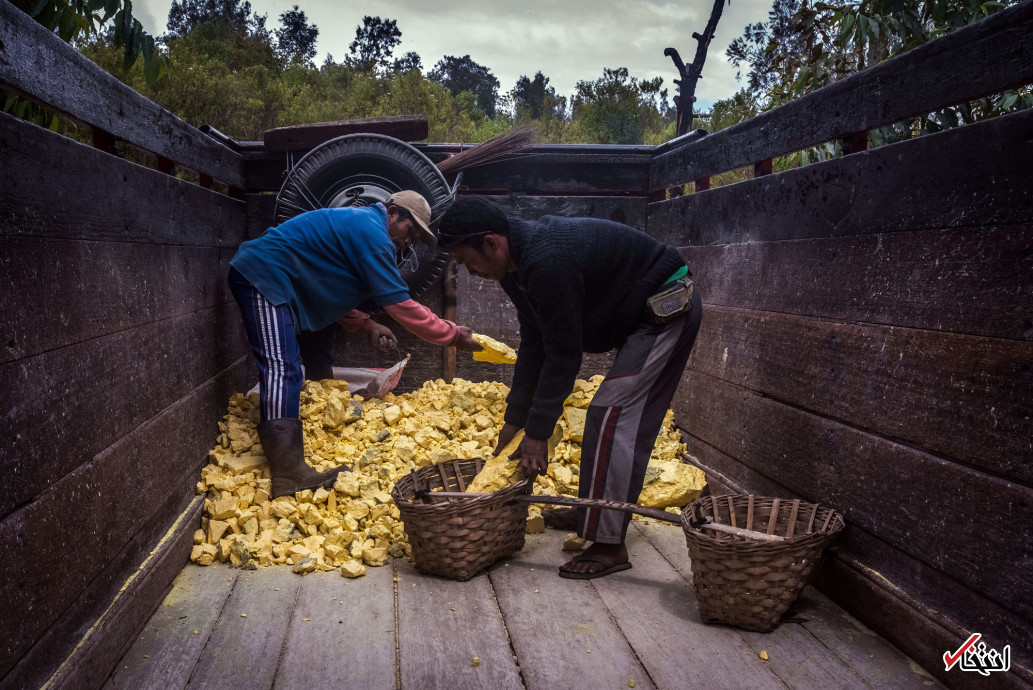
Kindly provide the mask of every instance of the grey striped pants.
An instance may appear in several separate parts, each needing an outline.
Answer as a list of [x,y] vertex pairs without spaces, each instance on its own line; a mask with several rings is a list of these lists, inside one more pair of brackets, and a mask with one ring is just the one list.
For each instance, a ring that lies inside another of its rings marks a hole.
[[[688,315],[664,326],[656,326],[642,322],[617,352],[615,361],[595,395],[588,410],[582,445],[579,486],[579,497],[616,501],[637,502],[652,449],[687,362],[700,327],[702,311],[699,289],[693,294],[693,307]],[[620,511],[591,508],[578,508],[578,535],[590,541],[613,544],[624,542],[631,515]]]

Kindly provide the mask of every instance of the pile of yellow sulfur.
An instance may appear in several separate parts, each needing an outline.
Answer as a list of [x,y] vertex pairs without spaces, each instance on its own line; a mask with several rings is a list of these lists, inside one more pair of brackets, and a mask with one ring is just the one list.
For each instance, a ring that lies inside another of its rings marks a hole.
[[[234,395],[197,486],[198,494],[206,494],[203,522],[195,534],[191,561],[205,565],[218,561],[242,566],[288,564],[300,573],[338,569],[349,578],[363,574],[366,566],[384,565],[391,557],[412,556],[403,527],[390,493],[395,481],[415,468],[454,458],[491,458],[503,420],[508,387],[498,382],[474,383],[457,378],[451,385],[440,380],[430,381],[411,393],[364,401],[350,394],[343,381],[306,382],[301,396],[301,410],[308,463],[320,470],[348,467],[333,487],[270,500],[270,476],[257,435],[258,395]],[[702,490],[702,472],[680,462],[684,450],[670,412],[654,448],[641,503],[661,507],[685,504]],[[577,413],[565,414],[559,423],[548,473],[535,479],[535,494],[576,495],[581,451]],[[588,381],[578,380],[566,406],[579,411],[586,408],[603,377],[594,377]],[[540,507],[531,506],[531,517],[537,525]],[[498,457],[508,461],[508,451]],[[512,471],[505,481],[515,481]]]

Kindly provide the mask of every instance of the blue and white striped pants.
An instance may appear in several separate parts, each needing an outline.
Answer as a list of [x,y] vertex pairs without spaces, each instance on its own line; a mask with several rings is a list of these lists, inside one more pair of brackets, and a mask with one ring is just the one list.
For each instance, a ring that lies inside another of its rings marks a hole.
[[261,421],[280,418],[299,418],[299,399],[304,380],[300,353],[296,335],[297,331],[291,311],[288,305],[275,306],[266,299],[235,269],[231,268],[229,274],[229,286],[240,308],[249,341],[260,371],[260,409]]

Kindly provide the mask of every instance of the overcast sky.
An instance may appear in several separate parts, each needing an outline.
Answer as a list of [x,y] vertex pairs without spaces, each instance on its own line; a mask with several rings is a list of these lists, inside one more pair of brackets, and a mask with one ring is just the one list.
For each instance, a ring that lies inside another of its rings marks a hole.
[[[714,0],[692,0],[686,4],[656,0],[484,0],[472,4],[455,0],[388,0],[377,3],[346,0],[251,0],[255,12],[268,15],[267,28],[279,28],[279,15],[296,4],[319,29],[317,65],[330,53],[339,61],[348,54],[348,47],[365,14],[395,19],[403,35],[394,56],[413,50],[421,56],[425,73],[444,55],[470,55],[473,60],[489,68],[500,81],[502,93],[511,90],[519,77],[541,71],[561,95],[571,95],[578,81],[601,78],[604,67],[627,67],[635,78],[662,77],[671,97],[676,93],[674,64],[663,52],[666,47],[676,47],[687,64],[694,58],[696,43],[690,34],[704,30]],[[772,0],[735,0],[725,8],[707,58],[702,79],[697,87],[697,109],[707,111],[714,101],[732,96],[739,88],[734,69],[725,56],[727,45],[742,33],[747,24],[765,20]],[[164,34],[171,0],[136,0],[133,10],[149,32]]]

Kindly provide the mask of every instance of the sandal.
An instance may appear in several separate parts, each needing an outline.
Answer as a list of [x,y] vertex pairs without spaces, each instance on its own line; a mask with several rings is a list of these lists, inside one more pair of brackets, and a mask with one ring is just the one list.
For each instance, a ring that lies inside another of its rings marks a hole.
[[597,570],[586,572],[570,572],[560,569],[559,576],[568,579],[586,580],[600,578],[611,574],[629,569],[633,566],[629,561],[614,563],[608,559],[588,554],[583,554],[572,559],[569,563],[579,563],[583,562],[594,563],[604,567]]

